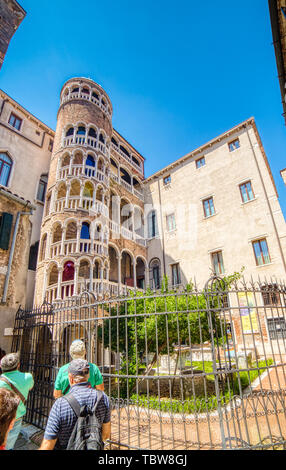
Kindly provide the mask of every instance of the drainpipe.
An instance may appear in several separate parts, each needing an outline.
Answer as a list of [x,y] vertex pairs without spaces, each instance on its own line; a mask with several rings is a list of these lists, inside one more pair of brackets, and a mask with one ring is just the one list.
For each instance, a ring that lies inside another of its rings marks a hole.
[[160,212],[160,216],[162,231],[162,239],[163,257],[163,262],[164,276],[166,276],[166,268],[165,249],[165,241],[163,225],[162,205],[161,196],[160,183],[160,179],[158,177],[158,188],[159,196]]
[[9,256],[8,266],[6,275],[5,280],[3,294],[2,299],[2,303],[6,303],[8,288],[9,281],[11,272],[13,258],[15,249],[16,241],[17,236],[19,227],[20,219],[21,215],[31,215],[33,214],[32,210],[29,212],[18,212],[16,217],[16,221],[14,229],[13,237]]

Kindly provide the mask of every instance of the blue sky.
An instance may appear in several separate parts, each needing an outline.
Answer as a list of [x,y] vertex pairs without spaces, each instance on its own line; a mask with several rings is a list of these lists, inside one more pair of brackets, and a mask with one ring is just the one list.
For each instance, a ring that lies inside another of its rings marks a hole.
[[60,90],[65,81],[74,76],[83,76],[91,78],[103,86],[111,98],[114,110],[113,126],[146,157],[145,175],[149,175],[246,119],[254,115],[274,175],[283,211],[286,216],[286,189],[279,172],[285,167],[286,129],[282,116],[282,108],[267,0],[242,0],[238,3],[227,0],[196,2],[192,0],[147,0],[143,2],[127,0],[87,0],[80,2],[73,0],[18,0],[28,14],[11,41],[0,75],[0,87],[45,123],[55,129]]

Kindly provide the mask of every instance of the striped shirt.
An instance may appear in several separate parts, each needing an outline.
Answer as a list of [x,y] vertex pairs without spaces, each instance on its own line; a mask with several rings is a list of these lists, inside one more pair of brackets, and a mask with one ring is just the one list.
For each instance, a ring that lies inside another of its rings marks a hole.
[[[53,440],[57,439],[57,448],[66,449],[70,437],[77,420],[76,416],[70,405],[64,397],[57,399],[53,406],[52,406],[45,431],[44,438],[48,440]],[[71,392],[81,406],[88,405],[91,409],[95,406],[97,399],[97,390],[91,388],[87,381],[83,383],[76,384],[71,387]],[[96,415],[100,423],[110,423],[110,410],[109,399],[104,392],[103,395],[96,410]]]

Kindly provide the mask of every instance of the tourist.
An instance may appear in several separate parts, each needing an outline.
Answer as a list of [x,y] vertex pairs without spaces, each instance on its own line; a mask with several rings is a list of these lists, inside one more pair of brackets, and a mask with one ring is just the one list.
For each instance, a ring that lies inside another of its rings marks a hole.
[[0,450],[6,450],[6,443],[9,431],[12,429],[15,422],[17,410],[20,400],[18,396],[12,391],[7,389],[1,388],[0,391]]
[[6,449],[9,450],[13,450],[16,441],[21,430],[22,422],[26,412],[26,402],[29,392],[34,387],[34,382],[32,374],[28,373],[19,372],[20,360],[19,353],[10,353],[2,358],[1,363],[2,374],[0,377],[0,389],[2,388],[12,390],[20,399],[16,415],[16,419],[12,429],[10,430],[7,438]]
[[[77,422],[77,416],[68,401],[68,398],[71,394],[76,400],[81,409],[85,406],[92,410],[98,403],[95,414],[101,426],[101,440],[104,441],[110,437],[110,411],[109,400],[105,393],[92,388],[88,381],[90,366],[86,360],[82,359],[76,359],[71,362],[68,367],[68,374],[69,382],[71,387],[70,392],[66,397],[62,397],[56,400],[50,412],[48,420],[40,450],[66,450],[73,430]],[[97,402],[100,393],[101,399]]]
[[[67,394],[70,388],[68,376],[68,371],[69,363],[68,363],[61,367],[58,373],[55,381],[54,390],[54,398],[56,399],[62,396]],[[94,388],[104,391],[103,379],[98,367],[95,364],[89,363],[90,368],[89,381],[90,385]],[[84,342],[78,339],[72,342],[69,352],[72,360],[79,359],[86,359],[86,350]]]
[[[0,363],[1,363],[2,358],[6,355],[6,352],[0,348]],[[0,364],[0,373],[1,374],[2,373],[1,366]]]

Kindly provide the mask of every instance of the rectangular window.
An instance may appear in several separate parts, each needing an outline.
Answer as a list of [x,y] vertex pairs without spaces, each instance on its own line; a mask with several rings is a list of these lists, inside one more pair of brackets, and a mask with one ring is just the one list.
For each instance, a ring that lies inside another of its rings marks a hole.
[[212,253],[212,263],[214,271],[216,275],[224,274],[224,267],[223,260],[222,251],[220,251]]
[[243,202],[247,202],[252,200],[254,199],[254,195],[251,182],[249,180],[248,182],[244,183],[239,186],[241,194],[242,200]]
[[157,237],[159,233],[158,231],[157,218],[156,211],[151,211],[151,212],[148,216],[148,238],[153,238]]
[[13,217],[13,215],[8,213],[2,213],[0,220],[0,249],[4,250],[8,250],[9,248],[10,237],[12,229]]
[[266,239],[263,239],[252,242],[256,261],[257,266],[265,265],[270,263],[271,262],[267,243]]
[[166,217],[167,229],[168,232],[175,230],[176,228],[175,214],[171,214]]
[[45,201],[46,190],[47,186],[48,177],[46,176],[41,176],[39,183],[37,196],[37,200],[43,202]]
[[164,185],[167,185],[171,183],[171,176],[169,175],[165,177],[164,177],[163,181]]
[[273,284],[268,284],[270,285],[265,285],[261,288],[264,306],[268,307],[281,305],[280,293],[278,288]]
[[172,285],[175,286],[181,284],[180,271],[179,263],[177,263],[171,266],[172,272]]
[[197,160],[196,161],[196,168],[198,169],[204,166],[205,166],[206,162],[205,164],[205,157],[203,157]]
[[240,148],[240,143],[239,139],[237,139],[233,141],[228,144],[229,146],[229,151],[231,152],[239,148]]
[[212,197],[203,201],[204,214],[206,218],[211,216],[215,214],[215,209],[214,204],[213,197]]
[[268,318],[267,321],[268,328],[269,334],[270,339],[273,340],[286,339],[286,323],[284,318],[282,317],[283,318],[276,317],[278,318]]
[[11,114],[9,120],[9,124],[19,131],[21,127],[22,121],[23,120],[17,117],[17,116],[12,113]]
[[53,151],[53,141],[51,138],[49,142],[48,150],[51,152]]

